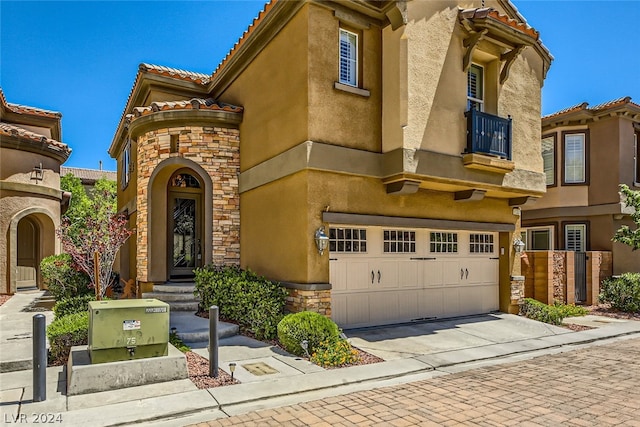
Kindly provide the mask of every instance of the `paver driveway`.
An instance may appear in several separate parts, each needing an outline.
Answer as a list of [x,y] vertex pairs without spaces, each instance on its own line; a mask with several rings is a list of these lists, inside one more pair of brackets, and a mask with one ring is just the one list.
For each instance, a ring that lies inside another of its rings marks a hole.
[[422,381],[348,394],[281,408],[269,409],[200,424],[198,426],[276,425],[307,426],[389,425],[394,426],[423,425],[469,425],[492,426],[500,425],[585,426],[640,426],[640,339],[635,338],[508,364],[475,369]]

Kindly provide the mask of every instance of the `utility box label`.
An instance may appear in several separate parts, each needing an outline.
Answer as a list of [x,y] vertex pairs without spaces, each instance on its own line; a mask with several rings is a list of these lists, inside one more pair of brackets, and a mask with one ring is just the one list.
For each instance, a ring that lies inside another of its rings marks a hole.
[[166,313],[167,311],[167,307],[152,307],[148,308],[145,308],[145,313]]
[[141,321],[139,320],[124,320],[123,323],[123,330],[139,330],[141,327]]

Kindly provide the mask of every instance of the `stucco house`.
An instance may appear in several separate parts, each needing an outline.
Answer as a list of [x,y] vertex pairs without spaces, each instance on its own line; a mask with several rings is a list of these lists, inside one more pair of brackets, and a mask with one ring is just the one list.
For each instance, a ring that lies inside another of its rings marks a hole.
[[640,272],[640,251],[633,252],[630,247],[611,240],[615,232],[623,225],[635,227],[630,217],[632,208],[626,206],[619,192],[619,184],[623,183],[636,190],[640,189],[640,106],[628,97],[624,97],[591,107],[586,102],[562,110],[542,118],[542,152],[546,177],[547,194],[533,205],[524,209],[522,215],[522,224],[526,229],[527,247],[532,250],[607,251],[612,253],[613,273]]
[[60,252],[59,243],[55,236],[55,229],[59,226],[62,209],[68,205],[70,194],[64,194],[60,189],[60,168],[72,152],[67,145],[61,142],[61,113],[7,102],[2,89],[0,89],[0,281],[0,293],[12,294],[22,289],[42,288],[39,266],[42,258]]
[[60,176],[63,177],[70,174],[79,179],[88,195],[91,194],[95,186],[96,181],[103,179],[116,182],[117,178],[117,172],[104,170],[102,168],[102,162],[100,162],[100,169],[94,169],[88,168],[68,167],[62,166],[60,172]]
[[348,1],[335,2],[310,0],[270,2],[211,75],[142,63],[109,151],[118,161],[119,205],[138,234],[121,250],[121,278],[135,278],[145,291],[165,282],[192,276],[192,268],[211,263],[240,264],[288,287],[290,310],[313,310],[329,315],[343,328],[501,311],[516,313],[524,287],[514,243],[520,235],[520,206],[545,194],[546,188],[540,145],[541,88],[552,58],[538,36],[510,1]]

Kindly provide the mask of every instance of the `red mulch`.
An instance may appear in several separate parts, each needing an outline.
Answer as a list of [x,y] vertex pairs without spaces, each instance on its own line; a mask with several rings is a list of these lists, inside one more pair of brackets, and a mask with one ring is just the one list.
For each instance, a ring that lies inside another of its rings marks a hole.
[[0,295],[0,306],[2,305],[9,300],[12,296],[13,295]]

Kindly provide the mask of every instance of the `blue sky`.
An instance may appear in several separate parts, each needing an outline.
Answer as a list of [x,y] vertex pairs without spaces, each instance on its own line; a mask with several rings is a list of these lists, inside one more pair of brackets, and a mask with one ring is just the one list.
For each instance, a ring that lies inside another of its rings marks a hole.
[[[71,146],[73,153],[65,166],[97,168],[101,159],[106,169],[115,170],[116,165],[107,152],[137,72],[138,64],[145,62],[210,74],[216,67],[264,5],[263,1],[107,1],[43,2],[2,0],[0,4],[0,83],[8,101],[63,112],[63,141]],[[638,52],[638,23],[640,19],[640,0],[614,1],[560,1],[512,0],[531,25],[540,31],[543,41],[555,57],[543,89],[543,114],[550,114],[560,109],[585,101],[593,105],[623,96],[630,96],[640,104],[640,56]]]

